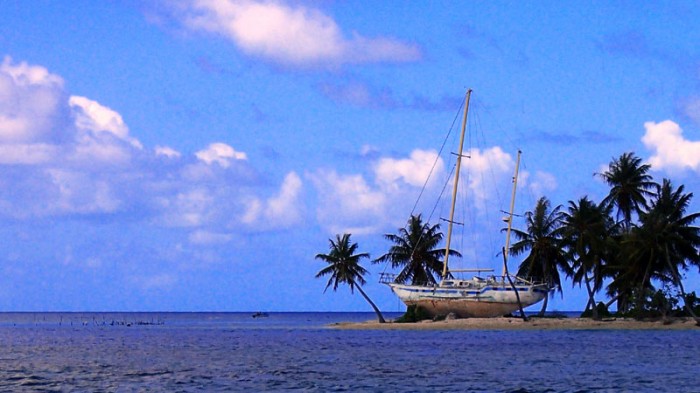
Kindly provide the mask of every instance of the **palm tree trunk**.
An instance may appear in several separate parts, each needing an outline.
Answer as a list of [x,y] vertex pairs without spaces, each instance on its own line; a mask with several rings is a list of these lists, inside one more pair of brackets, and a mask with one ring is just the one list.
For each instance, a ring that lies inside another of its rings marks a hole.
[[669,254],[668,250],[668,246],[666,246],[665,253],[666,261],[668,266],[671,271],[674,280],[680,291],[683,298],[684,303],[684,307],[689,314],[695,321],[697,326],[700,326],[700,318],[697,317],[690,306],[688,304],[686,300],[686,296],[683,284],[681,279],[677,271],[675,266],[672,265]]
[[627,298],[629,297],[629,292],[626,288],[622,293],[619,289],[614,295],[605,305],[608,310],[613,303],[617,302],[617,309],[618,313],[623,314],[627,312],[628,306]]
[[646,283],[649,278],[652,264],[650,260],[645,271],[645,274],[641,283],[640,284],[636,300],[636,305],[637,313],[641,314],[642,310],[642,306],[644,299],[644,288],[646,287]]
[[[606,308],[608,308],[614,303],[621,297],[621,295],[618,291],[615,296],[606,303],[605,304]],[[619,303],[618,304],[618,311],[621,311]]]
[[504,246],[502,250],[504,261],[504,271],[507,278],[516,296],[516,298],[523,321],[527,322],[530,319],[526,315],[523,309],[519,294],[509,274],[507,266],[506,250]]
[[587,273],[586,273],[584,278],[585,280],[586,286],[589,296],[589,303],[587,303],[591,306],[592,318],[592,319],[597,320],[599,319],[593,291],[590,285],[590,280]]
[[374,310],[377,315],[379,324],[380,323],[384,323],[386,322],[383,316],[377,306],[376,306],[362,289],[361,287],[356,285],[357,286],[355,286],[368,303],[369,303]]
[[543,300],[543,305],[538,315],[540,317],[544,317],[547,308],[549,295],[548,293]]

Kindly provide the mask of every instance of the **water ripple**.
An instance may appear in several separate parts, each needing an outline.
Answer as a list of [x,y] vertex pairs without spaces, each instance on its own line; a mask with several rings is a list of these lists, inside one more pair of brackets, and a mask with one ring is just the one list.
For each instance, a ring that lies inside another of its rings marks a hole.
[[228,326],[187,324],[182,326],[160,325],[131,326],[67,325],[66,318],[61,326],[0,326],[0,391],[261,391],[364,392],[387,391],[405,392],[444,391],[533,393],[564,392],[688,392],[696,388],[700,371],[696,358],[700,350],[700,333],[696,331],[422,331],[341,331],[318,328],[264,328],[259,326],[232,329]]

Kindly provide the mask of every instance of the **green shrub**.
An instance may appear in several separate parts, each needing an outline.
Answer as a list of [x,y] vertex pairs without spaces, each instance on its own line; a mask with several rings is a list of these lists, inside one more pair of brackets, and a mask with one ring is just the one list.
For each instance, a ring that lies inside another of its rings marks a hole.
[[[608,318],[612,316],[605,304],[603,302],[599,302],[596,306],[597,313],[599,318]],[[591,309],[588,309],[581,314],[581,318],[591,318],[593,317],[593,313]]]
[[415,305],[411,305],[413,306],[408,306],[406,311],[404,315],[395,320],[395,322],[400,323],[409,323],[416,322],[424,320],[433,319],[422,307]]

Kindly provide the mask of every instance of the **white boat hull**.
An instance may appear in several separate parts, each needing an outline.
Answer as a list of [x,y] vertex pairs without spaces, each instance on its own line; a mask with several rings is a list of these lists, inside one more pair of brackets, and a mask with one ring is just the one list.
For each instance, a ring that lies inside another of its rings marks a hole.
[[[418,306],[432,316],[445,315],[453,313],[462,318],[476,317],[478,318],[503,316],[519,310],[517,298],[513,289],[507,281],[489,280],[468,281],[454,280],[439,285],[431,286],[410,285],[393,283],[388,284],[401,301],[408,306]],[[545,285],[538,285],[519,282],[515,285],[523,308],[530,306],[542,300],[548,294],[549,290]]]

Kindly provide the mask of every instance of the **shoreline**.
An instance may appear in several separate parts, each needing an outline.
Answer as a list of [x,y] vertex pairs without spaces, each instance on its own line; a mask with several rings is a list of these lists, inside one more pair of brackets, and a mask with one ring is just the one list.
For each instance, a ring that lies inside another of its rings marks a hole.
[[601,320],[593,320],[589,318],[543,318],[531,317],[527,323],[520,318],[510,317],[500,317],[496,318],[468,318],[437,321],[427,320],[418,322],[400,323],[389,321],[382,324],[374,320],[362,322],[341,322],[329,325],[328,328],[343,330],[687,330],[700,329],[692,318],[673,318],[666,321],[661,320],[655,321],[643,321],[627,318],[608,318]]

